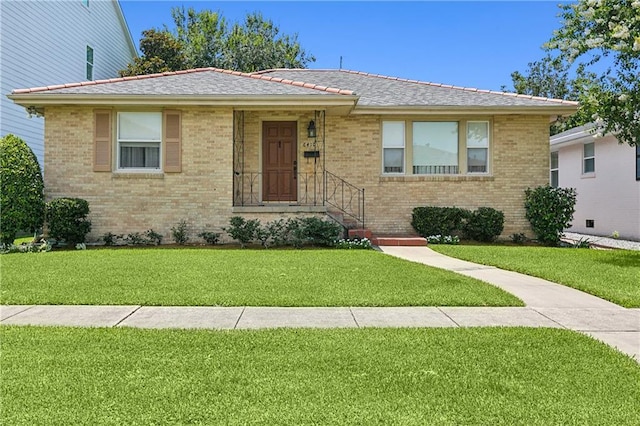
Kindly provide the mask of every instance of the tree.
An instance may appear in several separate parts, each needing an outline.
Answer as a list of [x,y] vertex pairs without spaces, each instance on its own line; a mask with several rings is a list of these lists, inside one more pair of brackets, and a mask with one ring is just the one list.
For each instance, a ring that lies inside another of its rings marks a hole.
[[[574,127],[583,125],[592,122],[595,111],[592,99],[597,97],[601,90],[597,75],[586,70],[583,64],[578,65],[575,74],[575,78],[570,78],[569,65],[559,57],[553,57],[548,53],[543,59],[529,63],[524,75],[518,71],[514,71],[511,75],[513,87],[516,93],[558,99],[579,101],[578,111],[570,117],[561,117],[550,126],[550,134],[553,135]],[[502,90],[506,90],[505,85]]]
[[260,13],[248,13],[243,24],[235,23],[230,26],[220,12],[213,12],[209,10],[196,11],[192,8],[183,8],[173,8],[172,12],[175,28],[173,32],[165,26],[164,30],[144,30],[140,45],[143,55],[119,73],[123,76],[182,70],[191,68],[214,67],[246,72],[251,72],[274,68],[304,68],[316,59],[303,49],[297,39],[297,34],[291,35],[281,34],[279,28],[270,20],[266,20]]
[[0,140],[0,243],[7,245],[12,244],[18,232],[23,231],[34,232],[43,225],[45,204],[44,203],[44,186],[40,166],[34,153],[23,140],[12,134],[8,134]]
[[133,63],[128,64],[126,69],[120,71],[120,77],[129,76],[158,73],[181,70],[187,68],[186,58],[183,52],[184,48],[182,43],[177,39],[170,32],[153,29],[149,29],[142,32],[143,37],[140,41],[140,49],[143,55],[134,59]]
[[634,146],[640,142],[640,0],[578,0],[578,3],[561,5],[563,22],[562,28],[556,31],[546,46],[547,50],[557,49],[564,60],[569,64],[578,63],[588,68],[606,58],[611,58],[612,62],[603,72],[599,73],[599,86],[585,95],[595,111],[592,118],[597,125],[599,134],[614,133],[620,141]]

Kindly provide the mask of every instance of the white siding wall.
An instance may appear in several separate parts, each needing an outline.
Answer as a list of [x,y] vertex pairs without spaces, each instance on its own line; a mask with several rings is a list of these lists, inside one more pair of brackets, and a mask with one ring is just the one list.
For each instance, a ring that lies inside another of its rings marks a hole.
[[[586,138],[579,143],[553,149],[559,151],[559,187],[575,187],[578,193],[573,225],[569,231],[605,236],[610,236],[614,231],[618,231],[621,238],[640,240],[640,181],[635,180],[635,149],[625,144],[619,144],[614,137],[609,136],[600,139]],[[583,143],[595,142],[595,173],[589,177],[582,175]],[[586,219],[594,220],[594,228],[586,228]]]
[[94,48],[94,80],[118,77],[118,70],[125,68],[135,55],[128,29],[120,18],[119,6],[115,0],[90,0],[88,8],[81,0],[63,1],[14,1],[0,0],[0,137],[12,132],[22,138],[32,147],[42,166],[44,153],[43,142],[44,119],[34,117],[29,119],[24,108],[13,104],[6,96],[14,89],[44,86],[82,81],[86,80],[86,45]]

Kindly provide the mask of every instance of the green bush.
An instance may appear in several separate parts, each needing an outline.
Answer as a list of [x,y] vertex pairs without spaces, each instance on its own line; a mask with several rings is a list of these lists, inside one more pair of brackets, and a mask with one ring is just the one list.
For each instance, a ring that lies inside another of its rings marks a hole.
[[180,245],[183,245],[187,243],[189,239],[189,235],[187,222],[183,218],[176,226],[171,228],[171,232],[174,242]]
[[230,226],[222,229],[226,232],[234,239],[240,242],[242,248],[253,241],[256,237],[257,230],[260,228],[260,222],[258,219],[246,220],[240,216],[235,216],[230,218]]
[[316,246],[333,246],[340,235],[342,230],[341,226],[334,222],[321,219],[317,217],[306,217],[300,219],[304,243]]
[[504,228],[504,215],[501,211],[488,207],[480,207],[471,213],[470,213],[466,221],[463,226],[463,233],[467,238],[483,242],[490,242],[495,241],[497,237],[501,234]]
[[562,232],[569,227],[575,210],[576,192],[574,188],[556,188],[546,185],[534,189],[528,188],[525,191],[525,205],[526,215],[539,242],[552,246],[558,246]]
[[49,235],[58,241],[62,240],[71,246],[85,242],[86,235],[91,231],[91,222],[87,217],[89,213],[89,205],[86,200],[78,198],[57,198],[46,204],[46,218]]
[[19,231],[25,231],[34,232],[43,226],[45,208],[44,197],[44,186],[41,171],[36,156],[23,140],[11,134],[0,139],[0,244],[11,245]]
[[202,238],[210,245],[216,245],[219,241],[220,234],[208,231],[204,231],[197,235]]
[[470,215],[469,210],[455,207],[440,207],[427,206],[423,207],[417,207],[413,209],[411,224],[418,234],[425,238],[434,235],[451,235],[461,231],[464,220]]

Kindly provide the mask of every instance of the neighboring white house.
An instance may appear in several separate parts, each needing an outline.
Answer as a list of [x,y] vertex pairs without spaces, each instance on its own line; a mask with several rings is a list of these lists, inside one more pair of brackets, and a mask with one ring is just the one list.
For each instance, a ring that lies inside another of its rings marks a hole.
[[88,80],[97,80],[118,77],[118,71],[125,68],[137,53],[118,0],[12,1],[1,0],[0,6],[0,137],[12,133],[24,139],[32,149],[42,166],[44,154],[44,119],[36,117],[29,118],[24,109],[6,97],[14,89],[23,87],[46,86]]
[[577,190],[576,210],[570,231],[594,235],[609,236],[617,232],[620,238],[636,240],[640,241],[640,148],[619,143],[614,135],[596,138],[592,131],[594,125],[586,125],[569,130],[551,137],[550,141],[551,159],[550,181],[552,186],[571,187]]

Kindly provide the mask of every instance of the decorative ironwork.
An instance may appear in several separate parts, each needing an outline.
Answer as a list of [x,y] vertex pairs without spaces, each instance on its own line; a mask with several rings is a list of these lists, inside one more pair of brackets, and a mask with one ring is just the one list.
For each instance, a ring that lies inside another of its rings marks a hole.
[[365,192],[364,188],[359,188],[353,185],[336,175],[330,172],[325,170],[324,175],[324,181],[325,195],[324,199],[325,203],[331,205],[347,216],[355,220],[363,229],[365,225]]
[[244,172],[244,111],[234,111],[233,114],[233,205],[242,205],[242,201],[244,197],[243,191],[244,187],[241,177]]
[[[270,199],[269,202],[286,203],[290,205],[313,206],[323,205],[322,200],[322,176],[314,173],[297,173],[296,177],[293,181],[297,184],[297,200],[283,199]],[[254,206],[269,205],[263,201],[262,191],[262,181],[263,173],[259,172],[247,172],[243,173],[239,173],[234,180],[238,185],[238,193],[243,196],[235,198],[235,205],[240,206]],[[287,172],[280,172],[275,175],[274,185],[278,185],[280,180],[291,179],[291,173]],[[273,172],[270,172],[271,177],[273,180]]]

